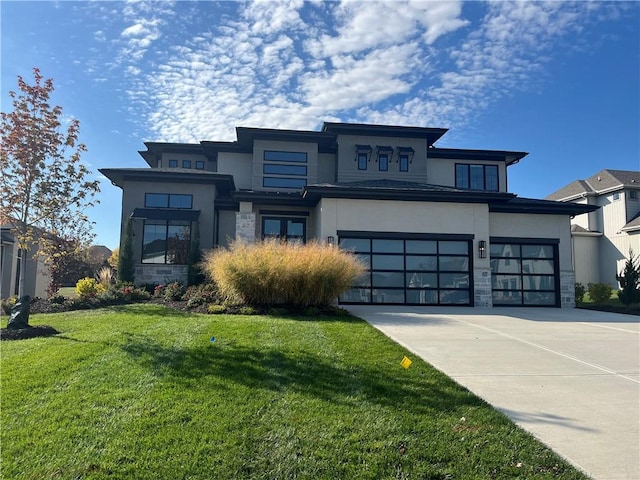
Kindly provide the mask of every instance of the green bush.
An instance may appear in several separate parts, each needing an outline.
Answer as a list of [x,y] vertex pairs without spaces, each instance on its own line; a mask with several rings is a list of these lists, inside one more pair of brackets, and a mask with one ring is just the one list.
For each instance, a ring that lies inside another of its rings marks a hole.
[[623,305],[630,306],[631,304],[640,302],[640,264],[634,254],[632,248],[629,251],[629,258],[626,260],[624,268],[620,274],[616,276],[621,288],[618,292],[618,297]]
[[274,241],[269,241],[253,244],[236,242],[228,249],[219,249],[211,251],[205,256],[204,269],[217,286],[221,294],[226,301],[257,305],[270,305],[321,306],[328,305],[344,291],[350,287],[356,278],[364,272],[364,267],[355,256],[338,248],[312,243],[306,245],[290,243],[284,244]]
[[223,305],[214,304],[208,306],[207,311],[210,314],[223,314],[226,312],[227,308]]
[[584,285],[578,282],[576,283],[575,284],[575,301],[578,302],[583,302],[585,293],[586,293],[586,290]]
[[604,283],[588,283],[588,290],[589,296],[594,303],[599,305],[602,304],[607,303],[610,299],[612,291],[612,287],[608,284]]

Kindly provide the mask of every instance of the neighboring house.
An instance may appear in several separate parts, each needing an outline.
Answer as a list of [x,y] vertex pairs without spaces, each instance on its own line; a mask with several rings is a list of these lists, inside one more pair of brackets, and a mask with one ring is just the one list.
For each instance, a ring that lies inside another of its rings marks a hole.
[[574,262],[577,281],[585,285],[589,283],[607,283],[619,289],[616,274],[622,271],[631,248],[636,255],[640,255],[640,171],[630,171],[605,169],[585,180],[576,180],[546,197],[551,200],[601,207],[591,212],[578,215],[571,220]]
[[18,294],[18,288],[21,264],[20,260],[22,255],[27,255],[25,277],[24,294],[34,297],[47,298],[46,290],[49,283],[49,276],[47,267],[39,260],[33,258],[37,248],[34,247],[26,251],[18,248],[18,244],[11,227],[7,225],[3,225],[0,229],[1,236],[0,249],[0,298],[5,299]]
[[522,198],[507,192],[507,169],[526,156],[525,152],[439,148],[434,145],[447,129],[340,123],[325,123],[320,132],[236,127],[237,140],[232,142],[203,141],[199,143],[145,143],[147,150],[139,152],[151,168],[124,168],[99,170],[123,191],[122,225],[132,219],[136,283],[162,283],[173,280],[186,281],[189,250],[198,245],[204,250],[227,245],[234,239],[249,241],[272,238],[287,241],[334,243],[359,255],[370,271],[339,299],[341,303],[495,306],[499,305],[574,306],[574,275],[571,253],[570,216],[591,213],[595,206]]

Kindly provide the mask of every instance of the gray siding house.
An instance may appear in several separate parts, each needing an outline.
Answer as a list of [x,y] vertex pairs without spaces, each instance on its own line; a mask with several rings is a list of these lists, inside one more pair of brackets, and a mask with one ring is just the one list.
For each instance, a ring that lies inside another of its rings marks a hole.
[[608,283],[614,288],[620,288],[615,276],[622,271],[631,248],[636,255],[640,255],[640,171],[630,171],[605,169],[584,180],[576,180],[546,197],[546,199],[600,207],[592,212],[580,214],[571,219],[572,244],[576,276],[576,281],[586,285],[590,283]]
[[522,198],[508,192],[507,170],[528,155],[524,152],[441,148],[434,145],[447,129],[325,122],[320,132],[237,127],[234,142],[203,141],[195,144],[145,142],[147,149],[140,152],[149,168],[100,169],[123,192],[122,225],[131,220],[135,234],[136,283],[164,283],[174,279],[186,281],[190,249],[197,245],[204,250],[227,245],[234,240],[275,239],[300,242],[316,241],[346,248],[365,261],[369,271],[338,300],[343,304],[372,303],[426,305],[463,305],[485,307],[504,305],[574,307],[574,267],[572,262],[570,216],[592,213],[597,206]]

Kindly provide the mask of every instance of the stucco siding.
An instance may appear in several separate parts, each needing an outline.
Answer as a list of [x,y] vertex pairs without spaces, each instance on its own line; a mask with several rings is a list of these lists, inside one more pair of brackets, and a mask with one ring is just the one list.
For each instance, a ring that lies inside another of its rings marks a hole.
[[318,156],[318,170],[317,183],[335,183],[337,180],[336,167],[337,163],[335,154],[320,153]]
[[570,224],[568,216],[552,215],[526,214],[502,213],[491,213],[490,218],[490,229],[492,237],[534,238],[559,239],[558,251],[559,253],[559,264],[560,270],[573,270],[571,244]]
[[228,174],[233,175],[235,186],[239,189],[251,189],[253,180],[252,158],[251,154],[224,152],[220,152],[218,155],[217,166],[217,172],[223,174]]

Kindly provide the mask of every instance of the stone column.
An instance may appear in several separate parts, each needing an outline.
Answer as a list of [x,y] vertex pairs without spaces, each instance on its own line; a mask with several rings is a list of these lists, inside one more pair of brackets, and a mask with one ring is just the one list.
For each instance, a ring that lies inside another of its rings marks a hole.
[[480,308],[490,308],[493,306],[492,301],[491,274],[491,269],[484,269],[476,268],[473,273],[474,283],[474,306]]
[[562,308],[575,308],[575,275],[574,271],[560,271],[560,304]]
[[252,210],[252,202],[240,202],[240,211],[236,213],[236,240],[251,243],[256,242],[256,215]]

